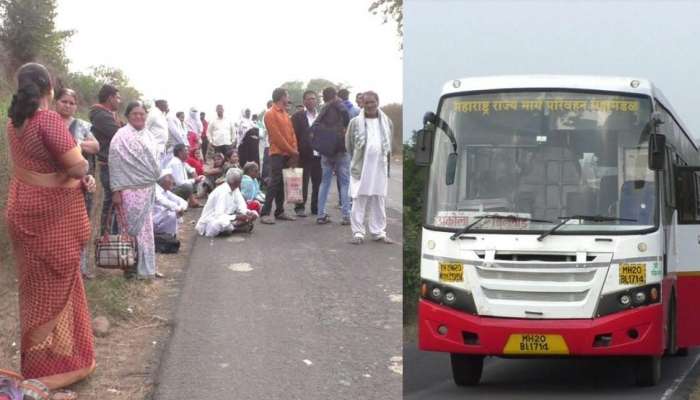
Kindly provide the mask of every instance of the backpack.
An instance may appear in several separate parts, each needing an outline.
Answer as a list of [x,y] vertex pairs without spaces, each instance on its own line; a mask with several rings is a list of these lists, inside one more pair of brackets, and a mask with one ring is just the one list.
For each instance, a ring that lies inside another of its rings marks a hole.
[[169,254],[178,253],[180,246],[180,241],[173,235],[161,233],[161,234],[154,234],[156,252],[159,253]]

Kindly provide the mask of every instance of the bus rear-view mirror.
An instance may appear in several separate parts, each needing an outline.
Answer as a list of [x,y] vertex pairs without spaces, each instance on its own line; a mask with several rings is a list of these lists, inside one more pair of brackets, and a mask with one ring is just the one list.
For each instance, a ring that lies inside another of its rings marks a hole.
[[649,159],[648,163],[649,169],[655,171],[659,171],[663,170],[665,163],[665,153],[666,155],[665,146],[665,141],[666,139],[664,135],[658,134],[654,134],[650,135],[649,142]]

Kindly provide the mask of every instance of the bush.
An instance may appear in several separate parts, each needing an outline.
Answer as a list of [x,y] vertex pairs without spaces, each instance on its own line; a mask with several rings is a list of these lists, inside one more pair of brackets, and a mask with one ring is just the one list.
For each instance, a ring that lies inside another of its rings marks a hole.
[[404,177],[404,219],[403,223],[404,231],[404,246],[403,250],[404,268],[404,282],[403,286],[404,300],[404,325],[412,324],[415,319],[419,290],[420,276],[421,242],[421,236],[423,213],[423,192],[426,179],[427,169],[415,165],[413,147],[409,145],[404,145],[403,155]]

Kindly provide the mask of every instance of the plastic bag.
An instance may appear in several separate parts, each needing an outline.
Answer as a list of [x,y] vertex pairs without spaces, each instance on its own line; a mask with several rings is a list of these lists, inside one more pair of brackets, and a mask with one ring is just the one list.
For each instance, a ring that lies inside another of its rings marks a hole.
[[298,204],[303,202],[303,193],[302,189],[303,175],[303,168],[288,168],[283,170],[283,178],[284,186],[285,202],[291,204]]

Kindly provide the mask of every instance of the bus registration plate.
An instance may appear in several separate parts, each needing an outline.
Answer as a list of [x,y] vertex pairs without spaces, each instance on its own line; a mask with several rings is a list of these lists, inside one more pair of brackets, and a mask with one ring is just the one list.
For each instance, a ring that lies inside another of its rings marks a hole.
[[439,278],[441,282],[464,282],[464,271],[463,264],[459,263],[453,263],[439,262]]
[[621,263],[619,266],[619,285],[640,285],[646,283],[646,263]]
[[529,333],[527,334],[511,334],[503,350],[503,354],[520,355],[565,355],[569,354],[569,350],[565,341],[561,335]]

